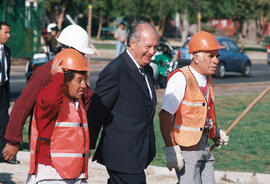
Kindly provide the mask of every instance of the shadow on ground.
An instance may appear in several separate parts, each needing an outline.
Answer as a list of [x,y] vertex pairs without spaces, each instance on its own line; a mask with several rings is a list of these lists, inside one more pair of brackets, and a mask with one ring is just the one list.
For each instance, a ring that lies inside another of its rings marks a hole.
[[0,173],[0,183],[9,184],[17,184],[13,181],[12,180],[12,174],[10,173]]

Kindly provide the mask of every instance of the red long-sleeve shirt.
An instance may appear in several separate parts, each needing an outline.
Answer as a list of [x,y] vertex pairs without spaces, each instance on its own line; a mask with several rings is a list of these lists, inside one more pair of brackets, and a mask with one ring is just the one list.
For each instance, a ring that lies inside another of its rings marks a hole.
[[[52,77],[50,73],[52,62],[52,60],[38,68],[31,77],[30,81],[28,83],[17,100],[16,101],[13,107],[10,115],[10,119],[8,123],[5,135],[5,137],[9,143],[14,145],[18,144],[23,141],[22,140],[22,135],[23,127],[28,116],[30,116],[32,113],[33,108],[36,103],[36,97],[39,91],[47,85]],[[84,93],[83,100],[85,107],[86,111],[88,109],[90,101],[91,95],[92,97],[93,92],[90,88],[86,88],[85,92]]]
[[[49,140],[51,136],[57,115],[58,115],[59,109],[63,101],[64,93],[63,89],[64,81],[64,77],[63,73],[56,73],[52,78],[49,84],[44,88],[40,91],[37,97],[37,102],[36,106],[37,106],[35,113],[35,116],[37,124],[37,128],[39,133],[39,137],[45,138]],[[51,165],[50,152],[50,146],[49,142],[42,141],[38,141],[37,150],[38,150],[37,157],[37,163],[39,163],[47,165]]]

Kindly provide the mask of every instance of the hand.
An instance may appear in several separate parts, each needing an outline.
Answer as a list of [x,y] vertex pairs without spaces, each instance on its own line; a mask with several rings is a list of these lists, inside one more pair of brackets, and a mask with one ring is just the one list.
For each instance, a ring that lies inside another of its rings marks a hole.
[[184,166],[184,159],[181,153],[181,151],[180,146],[176,145],[178,146],[166,147],[165,146],[164,150],[166,157],[167,163],[167,167],[171,172],[172,168],[178,169],[180,171]]
[[217,136],[216,136],[217,138],[215,139],[215,143],[218,147],[219,149],[223,143],[225,146],[228,144],[229,140],[229,136],[228,134],[227,136],[225,131],[218,128],[217,129]]
[[14,159],[14,158],[18,152],[19,148],[20,147],[16,145],[12,145],[8,143],[7,143],[4,148],[2,152],[5,160],[10,162],[10,161]]
[[51,71],[50,72],[52,76],[56,73],[59,72],[63,73],[63,69],[61,65],[60,65],[62,61],[62,59],[58,60],[57,60],[55,57],[52,62]]

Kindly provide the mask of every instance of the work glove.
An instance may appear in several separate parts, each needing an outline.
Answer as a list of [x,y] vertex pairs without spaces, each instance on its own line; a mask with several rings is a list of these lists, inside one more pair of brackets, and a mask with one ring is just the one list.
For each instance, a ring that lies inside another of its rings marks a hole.
[[176,145],[178,146],[166,147],[165,146],[164,150],[166,157],[167,163],[167,167],[170,171],[174,168],[179,170],[180,171],[184,166],[184,159],[181,153],[181,151],[180,146]]
[[221,148],[221,145],[224,144],[226,146],[228,144],[229,140],[229,136],[228,134],[227,136],[225,131],[218,128],[217,129],[216,135],[217,133],[215,140],[214,139],[216,146],[217,144],[218,148]]

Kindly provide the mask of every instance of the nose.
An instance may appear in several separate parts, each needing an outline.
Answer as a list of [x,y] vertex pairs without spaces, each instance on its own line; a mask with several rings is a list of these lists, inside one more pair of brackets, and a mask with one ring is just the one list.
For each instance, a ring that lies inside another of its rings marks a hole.
[[219,63],[219,59],[216,55],[213,59],[214,63],[218,64]]
[[150,48],[149,52],[153,55],[156,53],[156,46],[155,48],[154,46]]
[[86,81],[84,80],[82,80],[81,84],[81,88],[86,88]]

